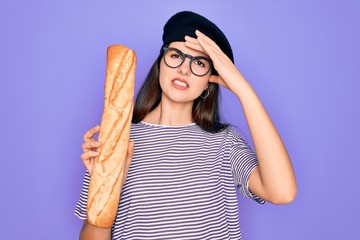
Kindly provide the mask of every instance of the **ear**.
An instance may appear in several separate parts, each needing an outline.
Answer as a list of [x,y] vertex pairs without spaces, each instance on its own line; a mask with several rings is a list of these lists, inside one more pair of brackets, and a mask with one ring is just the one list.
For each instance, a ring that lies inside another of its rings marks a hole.
[[219,76],[211,75],[209,79],[209,82],[214,83],[216,83],[228,89],[229,89],[228,85],[226,83],[222,78],[223,77]]
[[218,80],[219,76],[213,75],[211,75],[209,79],[209,82],[212,83],[218,83]]

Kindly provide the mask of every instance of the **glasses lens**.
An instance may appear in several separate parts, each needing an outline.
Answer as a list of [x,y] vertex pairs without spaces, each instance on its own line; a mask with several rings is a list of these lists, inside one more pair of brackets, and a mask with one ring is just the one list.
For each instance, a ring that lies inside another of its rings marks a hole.
[[172,68],[176,68],[180,66],[185,60],[185,57],[191,58],[190,63],[190,68],[192,73],[198,76],[203,76],[207,74],[210,70],[212,66],[211,64],[211,60],[203,56],[198,56],[194,57],[185,54],[178,49],[174,48],[164,48],[165,51],[164,56],[165,64],[170,67]]
[[200,76],[202,76],[208,73],[211,67],[210,60],[204,57],[194,57],[191,62],[191,69],[194,74]]
[[164,60],[165,58],[165,63],[170,67],[175,68],[179,66],[183,63],[184,59],[183,53],[176,49],[167,49],[165,53]]

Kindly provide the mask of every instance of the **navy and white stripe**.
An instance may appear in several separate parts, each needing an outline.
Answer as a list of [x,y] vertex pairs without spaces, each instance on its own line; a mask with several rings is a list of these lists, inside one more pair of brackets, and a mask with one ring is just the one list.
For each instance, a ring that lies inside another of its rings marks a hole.
[[[112,239],[241,239],[238,217],[237,199],[235,185],[244,196],[254,199],[260,203],[265,202],[251,193],[248,187],[248,181],[250,174],[257,165],[256,156],[242,137],[238,135],[234,129],[230,127],[219,133],[208,133],[195,124],[177,127],[150,124],[141,122],[137,124],[132,124],[131,133],[131,139],[135,141],[134,154],[125,184],[122,189],[118,212],[112,230]],[[90,176],[86,172],[81,194],[75,210],[75,215],[82,219],[86,219],[86,209],[87,193]]]

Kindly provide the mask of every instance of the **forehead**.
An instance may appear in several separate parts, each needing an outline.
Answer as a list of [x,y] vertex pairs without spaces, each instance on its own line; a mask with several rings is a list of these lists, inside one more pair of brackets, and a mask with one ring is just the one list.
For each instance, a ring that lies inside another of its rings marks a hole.
[[208,57],[209,56],[205,53],[204,52],[193,49],[186,46],[184,42],[177,41],[175,42],[171,42],[168,47],[176,48],[182,51],[183,53],[188,54],[194,56],[204,56]]

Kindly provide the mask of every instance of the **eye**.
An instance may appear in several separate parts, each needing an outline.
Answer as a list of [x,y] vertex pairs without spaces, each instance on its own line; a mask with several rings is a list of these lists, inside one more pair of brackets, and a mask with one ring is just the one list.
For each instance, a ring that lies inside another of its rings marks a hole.
[[183,57],[181,54],[175,51],[171,51],[170,56],[171,58],[182,59]]
[[193,63],[203,68],[206,68],[208,66],[208,62],[206,60],[200,59],[196,59],[192,62],[195,62]]

